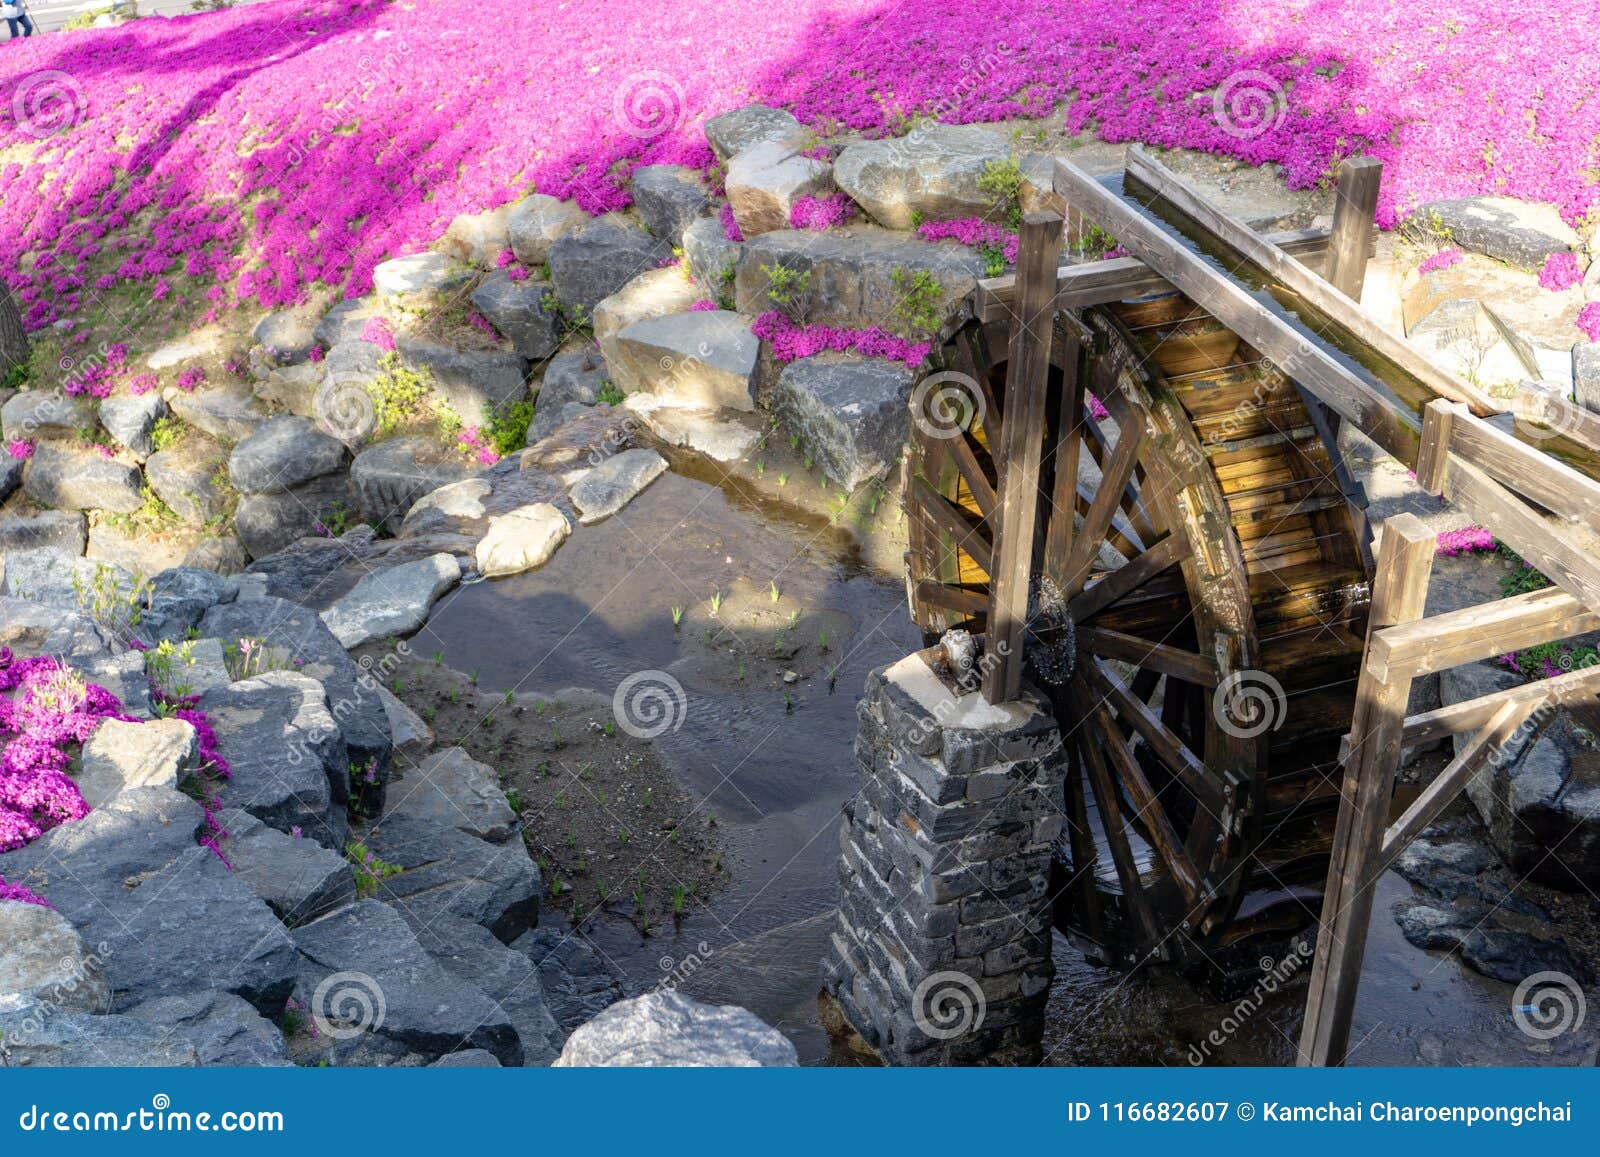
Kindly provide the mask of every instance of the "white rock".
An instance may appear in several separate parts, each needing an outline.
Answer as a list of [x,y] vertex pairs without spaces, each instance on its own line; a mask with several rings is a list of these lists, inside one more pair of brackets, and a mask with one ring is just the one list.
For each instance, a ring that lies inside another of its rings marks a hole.
[[193,725],[175,718],[129,723],[114,719],[103,720],[83,748],[81,767],[74,778],[82,795],[91,808],[102,807],[124,791],[136,788],[158,786],[175,789],[183,772],[192,766],[197,756],[197,739]]
[[78,932],[59,912],[39,905],[14,901],[0,901],[0,994],[20,994],[50,1008],[105,1014],[111,1010],[111,995],[100,958],[88,949]]
[[620,510],[667,469],[667,464],[660,454],[651,449],[631,449],[612,456],[584,474],[571,488],[569,495],[580,514],[580,522],[588,524],[604,519]]
[[572,1033],[555,1067],[792,1067],[798,1064],[796,1049],[788,1039],[747,1010],[731,1005],[715,1006],[697,1002],[674,991],[652,993],[619,1002]]
[[324,622],[347,650],[374,639],[413,631],[424,623],[433,604],[444,591],[460,580],[460,565],[452,554],[441,552],[425,558],[369,574],[358,582],[355,587],[321,615]]
[[517,573],[544,565],[571,532],[566,517],[551,503],[538,503],[524,506],[491,518],[487,532],[477,545],[475,556],[478,571],[490,577]]

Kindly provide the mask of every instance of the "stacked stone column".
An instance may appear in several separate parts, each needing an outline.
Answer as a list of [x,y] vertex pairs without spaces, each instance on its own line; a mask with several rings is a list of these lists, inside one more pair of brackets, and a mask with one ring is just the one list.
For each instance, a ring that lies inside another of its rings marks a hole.
[[1064,762],[1058,729],[1045,703],[1026,692],[1017,702],[994,706],[936,674],[932,652],[920,652],[869,675],[855,748],[863,786],[847,809],[841,835],[842,898],[826,966],[828,987],[854,1031],[889,1064],[1032,1063],[1038,1059],[1043,1011],[1052,975],[1049,889],[1052,850],[1061,833]]

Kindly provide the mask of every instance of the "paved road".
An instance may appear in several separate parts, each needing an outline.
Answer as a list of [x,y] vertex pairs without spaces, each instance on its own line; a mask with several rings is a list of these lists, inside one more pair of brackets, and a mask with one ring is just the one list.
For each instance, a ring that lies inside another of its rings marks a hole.
[[[34,0],[28,6],[37,33],[58,30],[79,13],[103,8],[109,5],[110,0]],[[189,0],[139,0],[139,9],[142,14],[180,15],[190,12]],[[0,40],[4,39],[5,31],[0,28]]]

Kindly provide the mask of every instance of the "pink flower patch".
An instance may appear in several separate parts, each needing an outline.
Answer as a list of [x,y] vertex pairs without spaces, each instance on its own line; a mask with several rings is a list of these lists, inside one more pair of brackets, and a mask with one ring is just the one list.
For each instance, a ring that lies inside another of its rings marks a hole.
[[362,340],[376,345],[385,352],[394,352],[396,348],[395,335],[391,324],[385,317],[371,317],[366,322],[360,336]]
[[1600,342],[1600,301],[1586,303],[1580,311],[1576,323],[1578,327],[1586,336],[1590,342]]
[[755,337],[771,342],[775,358],[782,364],[827,351],[848,352],[902,362],[912,368],[919,367],[931,350],[931,342],[911,342],[876,327],[865,329],[846,329],[816,325],[804,327],[797,326],[784,315],[775,311],[769,311],[759,316],[750,328]]
[[1418,273],[1425,274],[1450,268],[1460,263],[1464,257],[1463,251],[1458,248],[1451,248],[1436,252],[1423,260],[1418,267]]
[[790,226],[795,229],[822,232],[845,222],[855,215],[856,207],[846,193],[836,193],[820,198],[804,195],[796,199],[790,211]]
[[1582,283],[1583,274],[1577,263],[1576,257],[1570,250],[1552,254],[1548,257],[1539,274],[1539,283],[1543,288],[1553,291],[1564,291]]
[[1454,557],[1474,553],[1492,552],[1498,548],[1498,542],[1487,529],[1477,526],[1470,526],[1440,533],[1436,540],[1436,557]]
[[742,243],[745,239],[735,217],[731,204],[725,202],[719,211],[719,221],[723,229],[726,239],[731,242]]
[[710,299],[699,299],[690,306],[690,312],[713,311],[719,309],[718,304]]
[[207,379],[203,367],[189,367],[179,373],[175,383],[178,389],[186,393],[192,392]]
[[35,451],[35,445],[32,441],[19,439],[15,439],[8,442],[7,449],[10,456],[14,459],[26,460],[31,458]]

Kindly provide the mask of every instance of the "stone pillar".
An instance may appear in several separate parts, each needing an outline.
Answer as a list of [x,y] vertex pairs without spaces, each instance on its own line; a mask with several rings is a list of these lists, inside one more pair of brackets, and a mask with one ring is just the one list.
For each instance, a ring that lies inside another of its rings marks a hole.
[[1045,703],[1025,690],[1019,702],[991,706],[974,689],[967,692],[935,671],[937,649],[915,654],[869,675],[855,748],[863,784],[847,809],[841,835],[842,897],[825,970],[828,989],[849,1026],[884,1060],[899,1065],[1034,1063],[1039,1058],[1043,1011],[1053,973],[1049,897],[1052,850],[1063,828],[1064,761],[1058,729]]

